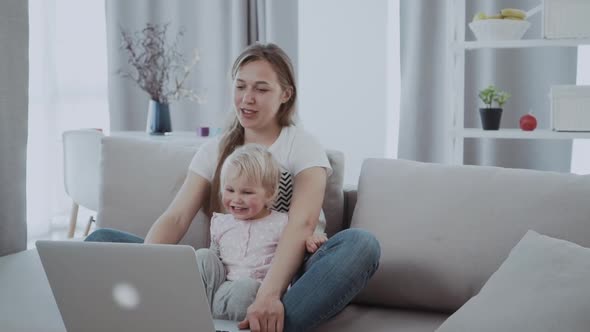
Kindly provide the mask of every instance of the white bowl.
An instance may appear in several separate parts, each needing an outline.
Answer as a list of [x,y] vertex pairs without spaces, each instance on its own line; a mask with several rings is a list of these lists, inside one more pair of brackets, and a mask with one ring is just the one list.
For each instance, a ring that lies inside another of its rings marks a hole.
[[530,22],[523,20],[497,19],[487,19],[483,20],[479,20],[469,23],[470,30],[472,30],[478,41],[516,40],[520,40],[530,26]]

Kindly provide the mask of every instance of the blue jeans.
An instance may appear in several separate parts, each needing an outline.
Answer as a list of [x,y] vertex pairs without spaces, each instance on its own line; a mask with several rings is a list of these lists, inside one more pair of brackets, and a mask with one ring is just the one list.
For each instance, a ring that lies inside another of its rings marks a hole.
[[[369,232],[359,229],[346,229],[334,235],[303,263],[301,274],[291,286],[282,299],[285,311],[285,319],[284,328],[285,332],[306,331],[319,325],[339,313],[366,285],[368,281],[378,268],[380,256],[380,245],[374,236]],[[86,241],[111,242],[123,242],[142,243],[143,239],[131,234],[111,229],[100,229],[87,236]]]
[[138,243],[143,243],[144,239],[133,234],[113,229],[106,228],[102,228],[93,232],[86,237],[85,241],[94,242],[103,242]]

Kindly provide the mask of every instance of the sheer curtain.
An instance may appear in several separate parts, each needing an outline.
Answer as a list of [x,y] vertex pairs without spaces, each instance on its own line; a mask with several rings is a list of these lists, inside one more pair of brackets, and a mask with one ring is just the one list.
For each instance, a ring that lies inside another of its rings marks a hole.
[[[27,161],[27,219],[29,239],[43,238],[56,229],[64,229],[64,237],[71,201],[65,193],[63,182],[62,147],[61,135],[63,131],[80,128],[100,128],[108,130],[107,72],[105,13],[104,0],[29,0],[29,27],[30,31],[29,48],[29,127]],[[80,218],[87,212],[80,208]]]

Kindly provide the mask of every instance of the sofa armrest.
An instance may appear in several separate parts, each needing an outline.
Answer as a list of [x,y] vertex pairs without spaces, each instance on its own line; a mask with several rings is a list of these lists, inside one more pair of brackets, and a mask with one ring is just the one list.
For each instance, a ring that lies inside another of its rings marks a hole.
[[344,228],[342,223],[343,219],[344,201],[343,193],[344,161],[344,155],[342,152],[335,150],[327,150],[326,153],[333,171],[331,175],[327,180],[323,204],[322,208],[326,218],[326,232],[329,238]]
[[[116,137],[103,137],[101,148],[101,176],[99,188],[99,206],[97,216],[97,228],[112,228],[132,233],[142,237],[146,236],[151,226],[169,205],[180,188],[186,176],[189,164],[198,148],[198,144],[191,146],[168,142],[155,142],[132,138]],[[193,221],[189,230],[181,242],[198,247],[206,246],[208,237],[208,221],[203,213],[199,212]]]
[[344,202],[343,225],[343,229],[346,229],[350,227],[352,218],[356,204],[357,198],[357,186],[348,185],[343,188],[344,196]]

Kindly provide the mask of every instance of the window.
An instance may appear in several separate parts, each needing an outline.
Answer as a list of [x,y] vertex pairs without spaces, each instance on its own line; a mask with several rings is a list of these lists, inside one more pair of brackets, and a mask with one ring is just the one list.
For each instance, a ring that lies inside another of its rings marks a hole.
[[[63,228],[65,237],[71,203],[65,192],[63,183],[62,148],[61,136],[63,131],[78,128],[99,128],[108,129],[107,68],[105,13],[105,0],[29,0],[29,114],[27,164],[27,220],[29,239],[43,238],[57,228]],[[80,215],[89,214],[80,207]]]

